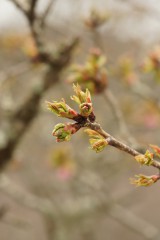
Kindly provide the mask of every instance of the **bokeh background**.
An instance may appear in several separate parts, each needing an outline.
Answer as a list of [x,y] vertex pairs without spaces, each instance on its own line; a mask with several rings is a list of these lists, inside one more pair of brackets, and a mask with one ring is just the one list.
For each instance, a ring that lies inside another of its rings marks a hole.
[[[108,147],[102,152],[97,154],[90,149],[87,136],[81,131],[75,134],[70,142],[56,143],[51,133],[55,124],[66,120],[58,118],[47,110],[45,100],[59,100],[63,97],[73,106],[69,96],[73,94],[72,85],[66,81],[70,73],[70,66],[77,63],[84,64],[91,48],[100,48],[103,54],[107,59],[106,67],[107,71],[108,87],[112,93],[122,114],[130,135],[135,139],[142,152],[151,144],[160,145],[159,135],[160,113],[160,96],[159,75],[144,73],[142,69],[146,60],[151,52],[156,48],[156,57],[160,60],[160,52],[158,46],[160,39],[160,2],[155,0],[125,0],[98,0],[53,0],[46,19],[46,25],[41,34],[45,47],[49,53],[58,58],[60,50],[64,44],[68,44],[78,37],[79,42],[71,53],[70,61],[60,69],[52,71],[51,66],[36,59],[37,51],[29,25],[23,12],[17,8],[12,0],[0,0],[0,130],[0,149],[5,149],[13,139],[14,144],[7,151],[9,155],[0,150],[0,162],[6,159],[7,164],[1,169],[0,186],[0,240],[7,240],[11,239],[20,240],[100,240],[134,239],[141,240],[149,239],[158,240],[160,232],[159,201],[160,201],[159,182],[150,187],[143,187],[137,188],[130,184],[129,178],[139,173],[151,174],[155,173],[155,169],[139,166],[132,157],[116,149]],[[106,131],[128,144],[128,138],[122,135],[112,106],[102,94],[96,94],[92,96],[97,120]],[[21,123],[16,120],[21,118],[21,113],[29,114],[25,105],[35,92],[39,92],[46,78],[54,82],[40,96],[37,101],[33,101],[31,108],[35,113],[29,124],[23,124],[23,132],[20,137],[15,137],[17,132],[21,127]],[[106,20],[93,30],[86,25],[86,19],[90,19],[92,11],[107,16]],[[40,17],[47,8],[49,1],[37,0],[36,14]],[[127,75],[124,69],[129,61],[129,68]],[[29,0],[18,1],[23,4]],[[12,118],[16,114],[16,118]]]

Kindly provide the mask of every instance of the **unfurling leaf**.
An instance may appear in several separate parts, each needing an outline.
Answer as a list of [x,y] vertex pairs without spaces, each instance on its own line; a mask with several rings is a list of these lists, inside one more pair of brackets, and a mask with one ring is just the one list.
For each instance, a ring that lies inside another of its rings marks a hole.
[[68,123],[66,124],[60,123],[56,125],[53,130],[52,135],[56,137],[56,141],[58,142],[69,141],[71,137],[71,135],[78,131],[80,128],[80,126],[76,123]]
[[144,187],[150,186],[156,182],[160,179],[160,176],[158,175],[144,176],[146,175],[138,174],[140,175],[135,175],[136,178],[131,178],[130,180],[131,184],[135,184],[137,186],[146,186]]
[[104,149],[108,144],[105,138],[101,135],[95,131],[90,129],[86,129],[85,131],[89,136],[90,137],[89,141],[92,149],[98,153],[99,152],[103,151]]
[[136,156],[135,158],[137,162],[143,165],[147,165],[148,166],[152,165],[153,161],[153,153],[151,153],[148,149],[145,154],[141,154]]
[[156,156],[160,158],[160,147],[159,147],[156,145],[151,145],[150,143],[150,146],[154,151],[156,155]]
[[80,104],[87,103],[91,103],[91,97],[90,93],[88,89],[86,89],[86,92],[82,91],[80,86],[78,85],[80,84],[75,85],[74,83],[73,86],[73,90],[75,91],[76,95],[77,96],[73,96],[70,98],[76,102],[76,103]]
[[78,116],[78,114],[75,110],[71,108],[65,103],[64,99],[63,99],[59,102],[56,101],[52,102],[47,102],[48,108],[51,111],[57,115],[57,116],[66,118],[73,119],[77,116]]
[[80,111],[80,115],[85,116],[83,117],[88,117],[93,111],[92,103],[91,101],[91,97],[90,93],[88,89],[86,89],[86,92],[82,91],[80,86],[77,84],[78,85],[73,85],[73,88],[76,94],[76,97],[75,95],[70,98],[73,100],[77,103],[78,103]]

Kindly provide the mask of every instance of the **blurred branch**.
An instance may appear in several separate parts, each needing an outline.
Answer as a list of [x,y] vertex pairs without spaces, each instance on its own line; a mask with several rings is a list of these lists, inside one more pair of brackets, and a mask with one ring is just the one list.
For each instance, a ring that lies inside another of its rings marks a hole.
[[1,207],[0,205],[0,221],[1,221],[8,211],[8,207],[6,205],[2,205]]
[[2,174],[0,176],[0,188],[3,192],[11,197],[18,203],[31,209],[44,213],[48,213],[56,211],[54,208],[54,206],[51,202],[46,199],[39,198],[31,194],[17,186],[17,185],[6,176]]
[[37,0],[30,0],[30,8],[28,14],[30,21],[31,22],[35,20],[36,18],[35,11],[37,2],[39,1]]
[[116,220],[122,224],[123,224],[129,228],[140,234],[147,239],[155,239],[158,235],[159,237],[159,231],[157,228],[146,221],[137,216],[129,210],[117,204],[113,204],[115,205],[111,206],[111,210],[109,211],[109,215]]
[[24,12],[24,8],[25,10],[25,14],[30,24],[31,31],[36,43],[39,53],[39,60],[49,65],[49,70],[43,80],[42,86],[39,90],[33,91],[29,98],[22,105],[10,118],[10,127],[8,139],[5,145],[0,146],[0,170],[2,170],[11,158],[15,148],[17,145],[20,139],[26,131],[30,125],[33,120],[37,115],[39,108],[40,101],[44,93],[59,79],[59,75],[61,74],[61,70],[69,63],[71,56],[73,50],[79,41],[78,38],[73,39],[70,43],[61,48],[58,53],[55,57],[44,51],[43,44],[40,39],[39,33],[35,24],[34,24],[36,17],[35,13],[35,9],[37,1],[32,1],[29,10],[28,10],[22,6],[20,1],[11,1],[14,3]]
[[79,218],[80,216],[84,216],[90,212],[94,212],[98,209],[107,210],[110,216],[114,218],[121,223],[132,229],[133,231],[137,232],[147,239],[154,239],[159,233],[158,229],[157,229],[152,225],[147,222],[136,216],[130,211],[125,209],[118,204],[114,203],[113,200],[106,198],[106,194],[95,195],[95,197],[87,195],[80,198],[75,198],[71,199],[66,198],[63,204],[58,205],[54,203],[54,202],[44,198],[40,198],[34,195],[29,193],[25,190],[19,187],[5,175],[1,174],[0,179],[0,190],[8,195],[18,203],[28,208],[30,208],[48,216],[50,216],[50,223],[52,224],[54,223],[54,219],[58,220],[60,216],[69,220],[69,218]]
[[26,15],[28,12],[30,8],[29,1],[21,0],[8,0],[14,3],[15,5],[16,6]]
[[71,54],[73,50],[77,43],[77,39],[74,39],[70,44],[66,46],[59,56],[54,62],[55,65],[52,65],[52,69],[50,66],[50,69],[46,75],[43,80],[43,85],[42,83],[41,89],[32,92],[30,96],[15,113],[11,116],[10,123],[10,129],[9,133],[8,140],[4,146],[0,146],[0,169],[1,171],[8,162],[12,156],[14,150],[19,141],[22,136],[27,130],[31,123],[37,115],[39,108],[40,101],[44,93],[59,80],[59,74],[60,76],[62,65],[64,68],[66,63],[67,64],[70,59]]
[[151,88],[144,83],[140,82],[136,83],[131,87],[131,88],[133,92],[143,99],[153,103],[160,111],[160,100],[157,98]]
[[111,91],[112,90],[108,89],[104,92],[104,97],[106,101],[110,106],[117,120],[121,134],[123,135],[123,137],[127,138],[127,141],[133,146],[131,147],[138,148],[139,148],[139,145],[136,140],[132,136],[129,132],[127,126],[123,117],[123,115],[119,105],[115,97]]
[[7,80],[11,77],[17,77],[19,75],[23,74],[28,71],[29,71],[29,70],[31,67],[32,66],[25,62],[21,62],[17,64],[12,66],[5,70],[0,72],[0,89],[1,91],[1,87],[6,81]]
[[[110,217],[114,218],[117,221],[130,229],[135,232],[141,235],[147,239],[156,239],[157,236],[159,236],[159,231],[155,226],[144,220],[140,217],[136,215],[129,209],[127,209],[120,205],[120,203],[115,202],[112,198],[108,197],[110,196],[110,192],[109,191],[105,191],[106,187],[106,181],[96,174],[92,172],[91,176],[87,170],[86,175],[87,177],[83,180],[85,180],[84,184],[89,185],[87,184],[91,185],[93,191],[97,185],[100,192],[97,195],[99,199],[99,210],[102,209],[103,212],[106,211]],[[127,194],[123,194],[118,201],[122,201],[124,199],[126,200],[128,196],[128,192]],[[100,206],[101,203],[102,206]]]
[[43,29],[45,27],[46,21],[47,18],[52,8],[53,3],[57,2],[55,1],[57,0],[50,0],[45,10],[41,16],[39,20],[40,27]]
[[[36,0],[32,0],[30,1],[30,5],[26,7],[23,6],[22,2],[21,2],[17,0],[9,0],[11,1],[24,13],[29,25],[32,36],[35,42],[36,47],[38,52],[37,59],[40,62],[45,63],[51,66],[55,66],[57,58],[56,60],[55,60],[54,56],[47,51],[44,43],[42,40],[40,23],[42,20],[42,18],[40,18],[41,20],[39,23],[39,16],[37,16],[36,11],[36,5],[38,1]],[[63,62],[62,65],[61,67],[63,67]],[[25,4],[24,0],[23,3]],[[45,15],[44,16],[45,18]]]
[[[109,104],[116,119],[119,126],[119,129],[123,137],[127,138],[127,139],[132,146],[138,148],[139,148],[139,145],[134,137],[131,135],[124,118],[123,115],[123,114],[117,100],[112,92],[112,90],[108,87],[106,91],[105,91],[103,95],[105,100],[107,104]],[[94,43],[96,47],[98,47],[104,52],[105,52],[105,48],[104,48],[101,36],[98,31],[98,27],[94,27],[96,28],[92,28],[92,38]],[[99,16],[100,18],[100,15],[96,15]]]

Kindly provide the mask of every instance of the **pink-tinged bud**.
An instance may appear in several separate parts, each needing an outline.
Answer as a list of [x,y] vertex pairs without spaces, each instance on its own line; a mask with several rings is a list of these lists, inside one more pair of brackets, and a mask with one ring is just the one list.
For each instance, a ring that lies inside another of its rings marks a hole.
[[83,103],[79,105],[80,110],[80,114],[85,117],[87,117],[92,113],[93,109],[92,104],[90,103]]
[[86,92],[82,91],[80,86],[78,84],[76,85],[73,84],[73,88],[76,94],[76,96],[72,96],[71,99],[73,100],[80,105],[80,104],[87,103],[91,103],[91,97],[90,93],[88,89],[86,89]]
[[150,54],[145,60],[142,67],[142,70],[147,73],[152,73],[154,77],[155,80],[159,82],[160,80],[160,46],[156,46]]
[[53,130],[52,135],[56,137],[56,141],[58,142],[69,141],[71,137],[71,132],[66,130],[66,128],[65,130],[66,125],[62,123],[60,123],[56,125]]
[[72,135],[73,134],[75,133],[82,127],[77,123],[67,123],[65,127],[66,132],[67,131],[70,131]]
[[65,103],[64,99],[63,99],[59,102],[47,102],[48,108],[50,110],[57,115],[57,116],[66,118],[70,119],[74,119],[74,116],[75,118],[78,114],[75,110],[71,108]]
[[52,131],[52,135],[56,137],[56,141],[58,142],[69,141],[71,139],[71,135],[77,132],[80,128],[80,127],[77,123],[71,124],[73,123],[62,124],[64,123],[61,123],[57,124],[54,128],[53,133]]
[[131,184],[135,184],[137,186],[146,186],[144,187],[150,186],[156,182],[160,179],[160,176],[158,175],[144,176],[146,175],[138,174],[140,175],[135,175],[136,178],[135,179],[133,178],[130,179]]
[[156,145],[150,145],[150,146],[154,151],[156,155],[156,156],[160,158],[160,147],[159,147]]
[[91,55],[97,58],[99,58],[100,57],[102,53],[100,49],[98,48],[91,48],[89,52],[90,52]]
[[78,84],[76,85],[78,86],[73,85],[74,91],[76,92],[76,96],[72,96],[71,99],[75,101],[77,103],[78,103],[80,111],[80,115],[87,118],[88,117],[92,114],[93,116],[93,107],[92,105],[90,92],[89,92],[87,88],[86,91],[87,92],[83,92]]
[[99,152],[103,151],[104,149],[108,144],[105,138],[95,131],[90,129],[86,129],[85,131],[89,136],[90,137],[89,141],[92,149],[98,153]]

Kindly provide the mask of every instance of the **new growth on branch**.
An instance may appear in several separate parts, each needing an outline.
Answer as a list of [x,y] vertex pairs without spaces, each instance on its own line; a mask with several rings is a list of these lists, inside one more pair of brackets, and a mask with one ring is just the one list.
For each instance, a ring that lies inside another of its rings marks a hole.
[[131,155],[132,155],[137,162],[142,165],[150,166],[154,167],[158,169],[158,173],[150,176],[146,176],[142,174],[136,175],[135,179],[131,179],[131,183],[135,184],[137,186],[149,186],[156,182],[160,179],[160,172],[159,174],[160,167],[160,163],[153,158],[157,157],[160,158],[160,148],[155,145],[150,145],[153,151],[147,150],[145,154],[139,152],[127,145],[118,140],[102,129],[99,123],[96,122],[96,117],[93,108],[92,100],[91,99],[91,95],[88,89],[82,91],[81,87],[77,84],[78,85],[73,85],[73,89],[76,94],[70,98],[77,103],[79,107],[79,112],[78,112],[67,105],[64,99],[58,102],[56,101],[51,102],[47,102],[48,109],[54,113],[59,117],[67,118],[74,121],[74,123],[66,122],[68,123],[58,123],[54,128],[52,133],[56,138],[57,142],[69,141],[72,135],[82,128],[85,128],[85,132],[88,134],[91,147],[96,153],[98,153],[105,149],[106,146],[110,145]]

